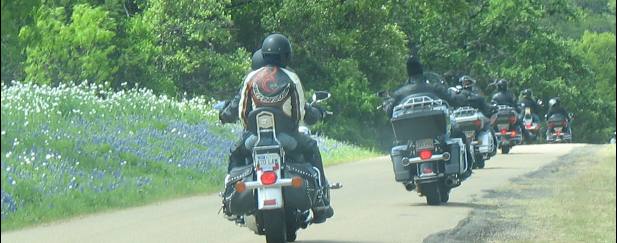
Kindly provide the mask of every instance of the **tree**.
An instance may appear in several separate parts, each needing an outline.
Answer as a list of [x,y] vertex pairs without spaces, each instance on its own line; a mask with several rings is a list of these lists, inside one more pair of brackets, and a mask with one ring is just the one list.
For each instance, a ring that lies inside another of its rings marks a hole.
[[22,28],[19,35],[23,43],[27,44],[25,49],[26,57],[24,68],[26,75],[26,80],[38,83],[51,84],[58,84],[59,82],[88,80],[101,83],[109,81],[117,69],[114,60],[110,60],[109,56],[114,51],[115,47],[111,41],[115,34],[114,30],[115,24],[114,20],[108,17],[108,13],[99,7],[94,8],[86,4],[74,5],[70,19],[65,18],[66,11],[65,7],[50,8],[46,6],[41,6],[36,13],[35,21],[32,26],[26,26]]

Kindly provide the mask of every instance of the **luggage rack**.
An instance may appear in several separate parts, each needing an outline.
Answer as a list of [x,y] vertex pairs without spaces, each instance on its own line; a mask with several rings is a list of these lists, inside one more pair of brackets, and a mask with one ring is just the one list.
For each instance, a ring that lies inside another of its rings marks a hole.
[[468,106],[464,106],[466,107],[461,107],[453,111],[453,115],[456,117],[460,117],[473,116],[478,112],[478,109]]
[[405,102],[398,105],[394,108],[394,112],[397,112],[405,109],[414,110],[412,111],[428,110],[432,109],[437,106],[443,106],[446,104],[440,99],[433,99],[427,96],[421,96],[419,97],[413,97],[406,100]]

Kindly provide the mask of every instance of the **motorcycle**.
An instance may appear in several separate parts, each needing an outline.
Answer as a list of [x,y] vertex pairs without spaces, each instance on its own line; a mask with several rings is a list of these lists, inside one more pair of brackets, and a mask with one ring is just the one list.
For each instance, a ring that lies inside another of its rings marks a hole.
[[522,141],[521,128],[517,125],[518,119],[518,115],[515,109],[512,107],[504,105],[497,105],[497,112],[491,118],[491,122],[498,141],[498,146],[501,150],[502,154],[508,154],[513,146],[520,144]]
[[[289,134],[293,132],[294,124],[281,110],[267,107],[262,107],[251,111],[248,117],[249,121],[248,130],[251,134],[245,141],[245,146],[252,154],[247,165],[232,169],[225,181],[225,191],[221,194],[223,198],[223,209],[227,218],[237,224],[248,228],[259,235],[265,235],[267,243],[282,242],[292,242],[296,240],[298,229],[305,229],[311,224],[312,218],[311,207],[322,206],[323,198],[329,198],[329,190],[341,188],[340,182],[329,186],[328,181],[321,181],[321,176],[319,170],[303,159],[302,155],[291,153],[297,145],[297,141]],[[331,96],[328,92],[318,91],[313,95],[311,105],[324,101]],[[298,127],[299,132],[310,134],[310,130],[306,127]]]
[[[525,137],[524,141],[527,143],[531,143],[537,141],[538,135],[541,129],[541,126],[539,121],[535,119],[531,111],[531,107],[528,106],[524,103],[520,103],[520,107],[523,112],[521,119],[522,119],[525,131]],[[542,102],[538,100],[538,104],[542,105]]]
[[[428,205],[437,205],[448,202],[451,189],[460,186],[461,182],[471,174],[470,165],[471,161],[467,161],[466,147],[461,138],[450,138],[450,131],[451,119],[448,105],[445,101],[433,97],[429,94],[415,94],[404,98],[400,104],[394,107],[391,122],[397,143],[391,150],[391,157],[396,181],[402,183],[408,191],[416,190],[420,196],[425,196]],[[379,97],[388,98],[388,93],[380,92]]]
[[453,115],[457,129],[464,133],[471,148],[469,151],[472,155],[471,157],[474,159],[473,168],[479,168],[481,169],[485,167],[485,161],[489,159],[493,155],[494,147],[494,135],[489,128],[489,131],[485,131],[485,126],[488,126],[489,120],[476,108],[465,106],[466,107],[461,107],[453,111]]
[[570,143],[572,140],[572,135],[571,131],[570,122],[574,116],[571,114],[568,115],[568,118],[561,114],[554,114],[547,119],[547,134],[546,141],[549,143]]

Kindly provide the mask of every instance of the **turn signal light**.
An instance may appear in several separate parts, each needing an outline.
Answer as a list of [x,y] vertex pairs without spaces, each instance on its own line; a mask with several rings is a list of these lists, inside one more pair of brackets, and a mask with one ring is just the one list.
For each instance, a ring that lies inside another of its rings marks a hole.
[[242,181],[237,182],[234,186],[234,187],[236,191],[237,192],[241,193],[246,191],[246,184]]
[[301,177],[295,176],[297,177],[293,177],[291,183],[292,187],[296,188],[300,188],[303,184],[303,181]]

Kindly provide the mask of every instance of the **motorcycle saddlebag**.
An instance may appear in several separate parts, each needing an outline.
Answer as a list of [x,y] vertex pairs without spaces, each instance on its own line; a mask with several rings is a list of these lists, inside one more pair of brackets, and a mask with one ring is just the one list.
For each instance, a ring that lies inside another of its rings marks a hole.
[[289,163],[285,165],[284,174],[286,178],[291,178],[298,176],[302,178],[303,182],[301,186],[297,188],[291,186],[283,187],[283,191],[285,206],[287,208],[292,208],[302,210],[307,210],[311,208],[317,197],[317,189],[319,175],[310,163]]
[[236,191],[234,187],[235,183],[241,180],[248,181],[254,181],[254,171],[252,165],[248,165],[244,166],[238,167],[232,169],[229,174],[230,178],[225,187],[225,191],[223,195],[223,199],[224,207],[228,213],[236,215],[244,215],[249,214],[257,210],[257,204],[254,192],[254,190],[247,190],[241,193]]
[[395,179],[397,182],[401,182],[408,181],[412,180],[413,176],[410,168],[408,167],[403,166],[402,162],[402,158],[406,155],[407,147],[406,145],[402,145],[400,146],[396,146],[391,149],[391,153],[390,153],[394,171]]
[[461,138],[456,138],[454,139],[449,139],[447,142],[448,149],[450,153],[450,160],[445,162],[445,174],[459,174],[463,173],[466,166],[465,146]]

